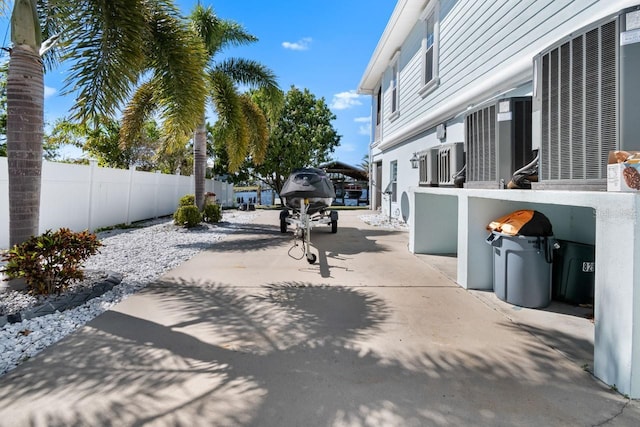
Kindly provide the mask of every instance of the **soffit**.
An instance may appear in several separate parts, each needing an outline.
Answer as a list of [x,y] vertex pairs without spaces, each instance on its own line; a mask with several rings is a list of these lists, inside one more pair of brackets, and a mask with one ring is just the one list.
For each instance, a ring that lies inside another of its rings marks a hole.
[[419,18],[422,11],[428,2],[428,0],[399,0],[375,49],[358,87],[358,92],[365,94],[373,94],[379,85],[382,75],[388,66],[391,59],[406,39]]

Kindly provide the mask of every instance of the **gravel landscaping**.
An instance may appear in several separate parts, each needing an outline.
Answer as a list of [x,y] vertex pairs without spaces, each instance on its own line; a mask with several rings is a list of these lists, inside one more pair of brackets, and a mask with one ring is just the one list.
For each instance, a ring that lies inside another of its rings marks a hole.
[[[104,246],[84,264],[88,277],[84,282],[76,284],[76,288],[89,287],[109,276],[120,276],[121,281],[109,290],[73,308],[12,323],[0,324],[0,376],[4,374],[50,345],[65,337],[128,296],[138,291],[167,271],[177,266],[234,231],[238,224],[251,223],[256,213],[230,211],[224,212],[222,221],[216,225],[206,224],[189,229],[175,226],[171,218],[163,218],[146,222],[135,228],[109,230],[96,234]],[[49,302],[54,303],[58,297],[38,298],[13,291],[0,292],[0,316],[6,316],[43,305]]]

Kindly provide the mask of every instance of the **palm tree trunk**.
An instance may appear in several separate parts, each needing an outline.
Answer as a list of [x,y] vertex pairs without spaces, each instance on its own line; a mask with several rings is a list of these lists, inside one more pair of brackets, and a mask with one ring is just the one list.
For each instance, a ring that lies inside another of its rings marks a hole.
[[22,243],[30,237],[38,234],[41,183],[44,91],[43,66],[40,55],[24,45],[16,45],[11,51],[7,80],[7,148],[9,183],[9,230],[11,246]]
[[206,123],[204,115],[203,115],[201,123],[196,129],[194,139],[194,169],[195,191],[195,198],[196,206],[201,210],[203,209],[204,205],[205,181],[206,175],[206,161],[207,157],[206,148]]

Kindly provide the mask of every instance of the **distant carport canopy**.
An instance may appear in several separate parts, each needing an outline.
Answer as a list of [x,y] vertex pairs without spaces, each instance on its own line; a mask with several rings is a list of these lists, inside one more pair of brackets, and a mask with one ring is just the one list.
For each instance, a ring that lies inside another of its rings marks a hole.
[[337,161],[332,161],[319,165],[319,168],[323,169],[326,173],[331,174],[342,174],[351,178],[358,181],[368,181],[368,176],[366,171],[360,168],[356,167]]

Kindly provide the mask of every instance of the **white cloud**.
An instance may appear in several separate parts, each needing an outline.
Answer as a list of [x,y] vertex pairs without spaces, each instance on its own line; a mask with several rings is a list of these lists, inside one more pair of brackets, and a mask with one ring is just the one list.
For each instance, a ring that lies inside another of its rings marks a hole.
[[355,152],[356,150],[356,148],[354,144],[346,143],[348,144],[342,144],[341,142],[340,147],[341,151],[346,152]]
[[351,90],[351,91],[339,93],[333,96],[333,99],[331,103],[330,108],[334,109],[339,110],[347,109],[352,107],[362,105],[362,103],[359,99],[360,95],[357,94],[355,90]]
[[54,95],[58,92],[57,89],[47,86],[45,86],[44,89],[44,97],[45,99]]
[[358,117],[354,119],[354,122],[359,123],[363,123],[363,125],[359,126],[358,129],[358,133],[359,135],[363,135],[370,136],[371,118],[370,116],[366,116],[364,117]]
[[282,46],[286,49],[302,51],[303,50],[308,50],[313,39],[309,37],[305,37],[296,42],[290,42],[286,41],[282,43]]

